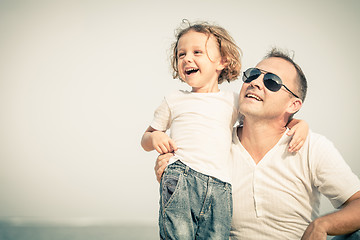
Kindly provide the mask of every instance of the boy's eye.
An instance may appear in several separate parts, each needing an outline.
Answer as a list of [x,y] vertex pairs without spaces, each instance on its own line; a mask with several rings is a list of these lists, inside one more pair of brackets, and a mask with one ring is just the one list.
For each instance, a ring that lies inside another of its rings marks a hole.
[[199,50],[197,50],[193,52],[195,53],[193,54],[199,54],[203,53]]
[[178,56],[178,58],[182,58],[186,55],[183,53],[179,53]]

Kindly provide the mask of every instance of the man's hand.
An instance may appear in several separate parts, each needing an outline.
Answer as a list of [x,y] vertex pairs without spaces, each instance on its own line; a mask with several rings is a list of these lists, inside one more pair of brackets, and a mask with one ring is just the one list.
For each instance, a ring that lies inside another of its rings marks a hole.
[[360,190],[354,194],[345,202],[340,210],[323,216],[316,219],[309,225],[303,235],[302,240],[326,240],[326,235],[342,235],[346,234],[351,233],[360,229]]
[[156,161],[155,166],[154,168],[156,177],[158,182],[160,183],[162,175],[165,169],[168,164],[169,160],[175,154],[171,153],[167,153],[165,154],[159,155]]
[[321,223],[316,221],[314,221],[311,223],[310,224],[305,231],[301,239],[302,240],[326,240],[327,236],[327,234],[325,228],[323,228]]

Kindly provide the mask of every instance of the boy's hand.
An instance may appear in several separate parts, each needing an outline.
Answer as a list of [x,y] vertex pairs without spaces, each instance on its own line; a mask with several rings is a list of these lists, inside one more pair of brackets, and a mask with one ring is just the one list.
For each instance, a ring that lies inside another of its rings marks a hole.
[[155,166],[154,168],[157,180],[160,183],[162,175],[164,171],[168,164],[169,160],[173,155],[172,153],[166,153],[168,154],[159,155],[156,161]]
[[306,139],[308,134],[309,128],[308,124],[303,120],[301,120],[293,119],[288,125],[288,126],[290,129],[287,134],[289,136],[293,135],[292,139],[289,144],[289,152],[296,152],[300,150],[300,149],[303,145]]
[[155,131],[151,133],[151,138],[153,147],[157,152],[161,154],[170,153],[177,150],[177,147],[175,143],[166,133],[159,131]]

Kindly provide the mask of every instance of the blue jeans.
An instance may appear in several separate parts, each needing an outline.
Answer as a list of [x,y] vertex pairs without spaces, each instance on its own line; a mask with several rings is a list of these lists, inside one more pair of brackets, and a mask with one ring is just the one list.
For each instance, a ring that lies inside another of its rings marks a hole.
[[232,200],[231,185],[220,180],[200,173],[190,168],[181,162],[177,161],[166,168],[160,184],[160,200],[159,223],[160,235],[161,239],[174,239],[178,240],[203,239],[209,240],[210,239],[229,239],[232,215]]
[[338,236],[332,238],[331,240],[359,240],[360,238],[360,230],[357,231],[351,234],[342,235]]

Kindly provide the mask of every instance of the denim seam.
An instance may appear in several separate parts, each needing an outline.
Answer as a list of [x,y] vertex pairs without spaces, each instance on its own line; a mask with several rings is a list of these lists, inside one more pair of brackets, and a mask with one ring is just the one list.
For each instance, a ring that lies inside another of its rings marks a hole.
[[180,182],[184,178],[183,173],[179,173],[179,176],[178,181],[176,185],[175,189],[173,193],[170,197],[166,204],[163,203],[163,202],[162,200],[163,207],[163,212],[165,213],[166,210],[172,202],[174,200],[175,196],[176,195],[177,195],[179,191],[178,192],[179,188]]
[[206,211],[206,209],[203,209],[207,206],[206,205],[208,199],[211,194],[211,190],[209,181],[211,180],[209,179],[208,179],[206,188],[206,192],[205,197],[203,203],[203,205],[200,212],[200,217],[203,217],[206,213],[207,212],[208,212],[210,208],[211,210],[211,198],[210,201],[209,206]]
[[[162,202],[163,208],[162,206],[163,224],[163,230],[165,237],[165,239],[168,239],[168,235],[166,227],[166,214],[165,214],[168,207],[170,205],[174,198],[174,195],[178,193],[180,179],[181,181],[183,177],[183,173],[182,171],[178,171],[178,169],[171,169],[179,173],[179,176],[178,181],[176,185],[176,187],[173,193],[170,197],[166,204],[165,205],[162,198]],[[164,185],[165,178],[162,178],[163,183]]]

